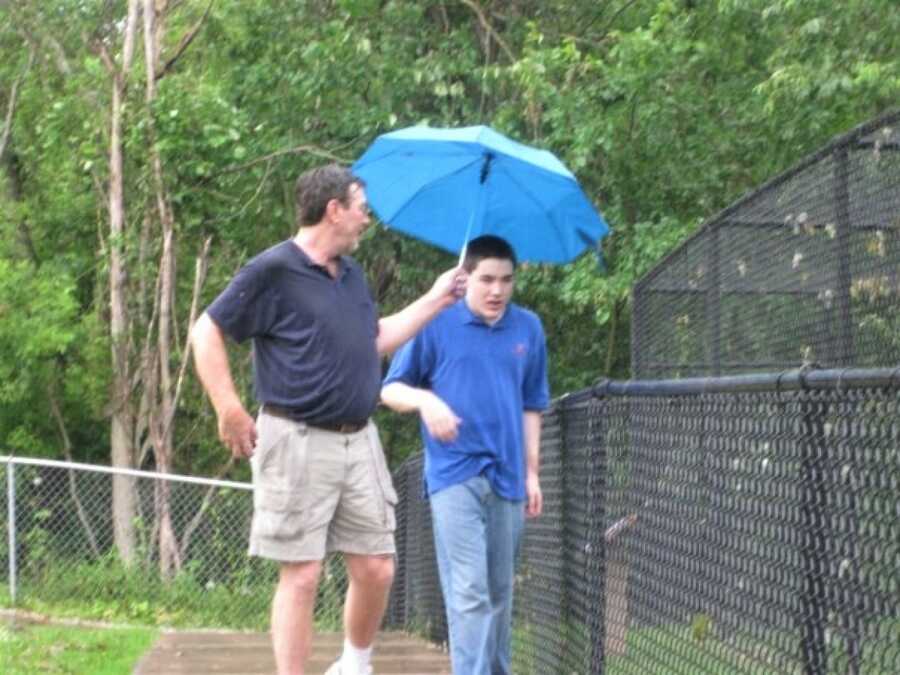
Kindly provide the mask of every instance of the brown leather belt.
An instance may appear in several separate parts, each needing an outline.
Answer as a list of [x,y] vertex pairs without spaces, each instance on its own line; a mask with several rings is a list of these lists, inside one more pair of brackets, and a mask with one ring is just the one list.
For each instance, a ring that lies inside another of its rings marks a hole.
[[297,422],[302,422],[311,427],[337,433],[347,434],[359,432],[367,426],[368,420],[349,422],[311,423],[301,419],[291,409],[267,403],[263,405],[263,412],[270,415]]

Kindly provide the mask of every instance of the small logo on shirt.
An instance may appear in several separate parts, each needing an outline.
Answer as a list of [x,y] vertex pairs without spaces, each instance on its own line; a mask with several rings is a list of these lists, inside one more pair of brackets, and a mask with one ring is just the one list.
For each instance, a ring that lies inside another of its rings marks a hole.
[[513,349],[513,354],[519,357],[524,356],[527,352],[527,347],[525,343],[519,343],[515,345]]

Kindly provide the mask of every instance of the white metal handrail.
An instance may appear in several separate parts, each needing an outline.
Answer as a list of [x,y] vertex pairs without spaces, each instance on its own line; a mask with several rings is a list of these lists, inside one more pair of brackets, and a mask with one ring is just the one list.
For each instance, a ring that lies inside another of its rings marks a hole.
[[8,559],[9,582],[11,601],[15,606],[17,581],[16,540],[15,465],[48,467],[127,476],[227,488],[252,491],[254,486],[250,483],[197,477],[174,474],[72,462],[4,455],[0,455],[0,463],[7,465],[7,490],[9,526],[8,531],[9,554]]

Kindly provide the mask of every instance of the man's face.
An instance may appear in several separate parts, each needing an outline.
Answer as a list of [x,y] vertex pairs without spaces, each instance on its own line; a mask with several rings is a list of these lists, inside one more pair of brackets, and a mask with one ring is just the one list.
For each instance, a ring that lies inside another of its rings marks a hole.
[[511,298],[514,288],[514,269],[512,261],[505,259],[493,258],[487,258],[480,261],[469,275],[466,293],[466,301],[470,310],[490,324],[495,322],[502,317]]
[[335,232],[338,239],[339,247],[343,252],[348,253],[355,251],[358,247],[360,238],[370,221],[370,213],[364,189],[359,184],[352,184],[348,191],[348,207],[336,201],[335,217],[336,223]]

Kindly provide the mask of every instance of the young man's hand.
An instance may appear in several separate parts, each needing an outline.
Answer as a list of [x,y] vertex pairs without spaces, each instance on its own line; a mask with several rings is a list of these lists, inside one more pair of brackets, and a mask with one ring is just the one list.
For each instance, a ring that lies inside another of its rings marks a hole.
[[538,476],[535,472],[528,472],[526,479],[526,495],[527,499],[526,510],[526,516],[532,518],[539,516],[542,512],[543,502],[542,493]]
[[430,393],[419,407],[421,417],[430,434],[435,438],[444,442],[452,442],[457,438],[459,425],[462,421],[442,399]]

